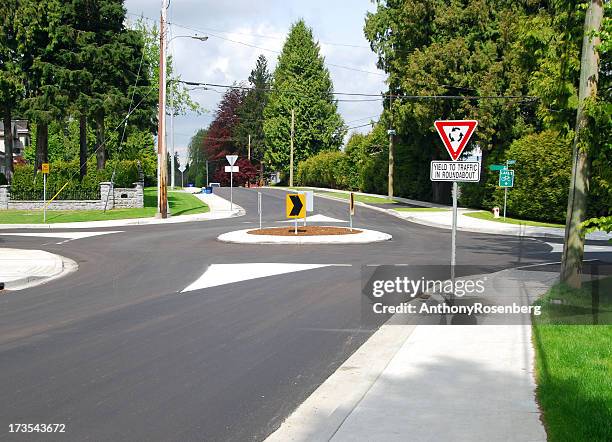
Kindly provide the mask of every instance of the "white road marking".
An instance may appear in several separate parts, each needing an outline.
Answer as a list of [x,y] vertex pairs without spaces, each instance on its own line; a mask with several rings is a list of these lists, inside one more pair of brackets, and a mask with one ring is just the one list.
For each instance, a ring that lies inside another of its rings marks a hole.
[[[593,252],[612,252],[612,246],[594,245],[588,245],[588,244],[584,246],[584,253]],[[552,247],[551,253],[563,253],[563,243],[554,243],[546,242],[546,244]]]
[[254,279],[301,271],[333,266],[349,266],[351,265],[333,264],[308,264],[286,263],[240,263],[238,264],[211,264],[205,272],[198,279],[181,291],[180,293],[234,283]]
[[33,232],[21,233],[17,232],[5,233],[1,233],[0,235],[7,236],[17,236],[34,237],[57,238],[63,238],[66,240],[56,244],[62,244],[69,241],[79,239],[91,237],[116,233],[121,233],[124,231],[100,231],[94,232],[90,231],[84,232],[75,232],[70,231],[66,232]]
[[[308,222],[321,222],[342,223],[346,223],[349,221],[347,220],[341,220],[323,215],[319,214],[308,216],[306,218],[307,223]],[[280,221],[278,222],[289,223],[294,223],[294,219],[289,219],[291,220]],[[303,218],[299,219],[298,218],[298,223],[303,222]]]

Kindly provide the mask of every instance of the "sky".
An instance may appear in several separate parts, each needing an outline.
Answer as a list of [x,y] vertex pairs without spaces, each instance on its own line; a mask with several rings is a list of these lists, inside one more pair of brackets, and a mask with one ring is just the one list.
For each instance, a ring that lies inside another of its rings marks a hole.
[[[258,56],[262,53],[267,58],[270,71],[276,66],[277,58],[291,24],[301,18],[312,28],[331,75],[335,92],[379,93],[385,90],[386,75],[376,67],[376,58],[363,34],[364,19],[367,11],[373,11],[375,7],[370,0],[267,0],[263,1],[245,0],[171,0],[168,15],[170,36],[207,35],[209,40],[203,42],[187,38],[173,38],[168,47],[173,57],[174,71],[182,80],[229,85],[242,81],[246,82]],[[181,158],[186,158],[187,146],[192,136],[198,129],[208,127],[214,116],[214,112],[225,89],[216,87],[215,90],[193,90],[190,95],[205,111],[200,115],[192,113],[174,118],[174,145]],[[348,127],[363,125],[377,119],[382,111],[381,101],[339,102],[339,111]],[[161,0],[125,0],[129,20],[136,20],[140,15],[159,22]],[[367,132],[371,128],[367,126],[348,131]]]

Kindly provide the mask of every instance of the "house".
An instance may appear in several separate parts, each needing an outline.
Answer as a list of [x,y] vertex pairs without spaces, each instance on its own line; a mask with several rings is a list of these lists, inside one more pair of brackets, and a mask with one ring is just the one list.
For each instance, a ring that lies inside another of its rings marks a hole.
[[[31,139],[27,120],[13,120],[10,133],[13,135],[13,162],[23,157],[25,147],[30,146]],[[4,124],[0,120],[0,173],[5,173],[5,135]]]

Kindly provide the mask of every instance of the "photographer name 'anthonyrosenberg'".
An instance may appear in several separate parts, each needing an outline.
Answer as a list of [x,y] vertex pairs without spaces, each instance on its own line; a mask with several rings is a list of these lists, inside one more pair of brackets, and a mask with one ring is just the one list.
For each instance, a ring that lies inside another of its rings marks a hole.
[[443,302],[435,305],[429,305],[423,302],[420,306],[406,302],[395,305],[386,305],[381,302],[372,304],[373,313],[380,314],[414,314],[437,315],[453,315],[457,314],[470,316],[477,315],[502,314],[528,314],[537,316],[541,315],[541,306],[535,305],[521,305],[514,303],[507,305],[486,305],[480,302],[476,302],[470,305],[449,305]]

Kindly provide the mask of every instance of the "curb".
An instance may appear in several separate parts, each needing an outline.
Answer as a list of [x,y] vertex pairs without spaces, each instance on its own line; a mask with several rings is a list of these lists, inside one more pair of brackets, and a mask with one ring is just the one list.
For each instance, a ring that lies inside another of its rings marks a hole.
[[361,233],[342,235],[299,236],[252,235],[247,232],[257,229],[250,228],[246,229],[230,232],[219,235],[216,239],[222,242],[240,244],[274,244],[309,245],[320,244],[324,245],[329,244],[366,244],[390,240],[392,236],[382,232],[364,229],[358,229]]
[[[533,226],[518,225],[521,229],[513,232],[509,231],[501,231],[487,227],[477,228],[464,227],[458,226],[457,230],[462,232],[477,233],[515,237],[525,237],[549,239],[552,238],[556,239],[560,238],[564,238],[564,233],[543,232],[535,231],[531,231],[526,232],[522,229],[529,228],[538,228]],[[447,230],[451,230],[451,226],[429,221],[419,218],[408,216],[404,216],[392,209],[386,209],[369,205],[369,204],[355,201],[355,205],[363,207],[380,212],[385,213],[408,222],[435,228]],[[588,234],[586,239],[592,241],[608,241],[608,238],[604,232],[596,232]],[[327,195],[316,194],[315,196],[332,200],[345,202],[347,200]],[[277,188],[278,190],[291,191],[288,189],[282,188]],[[459,208],[460,211],[471,210]]]
[[55,229],[94,229],[112,227],[170,224],[206,221],[244,216],[246,212],[243,208],[235,204],[236,208],[232,213],[220,213],[224,211],[217,211],[215,217],[215,211],[210,211],[205,213],[189,215],[181,215],[164,219],[154,217],[111,220],[88,221],[80,222],[45,224],[0,224],[0,229],[46,229],[50,230]]
[[78,270],[78,265],[74,260],[55,254],[51,254],[61,261],[61,270],[45,276],[26,276],[6,282],[4,284],[4,290],[11,291],[16,291],[38,286],[67,275]]

